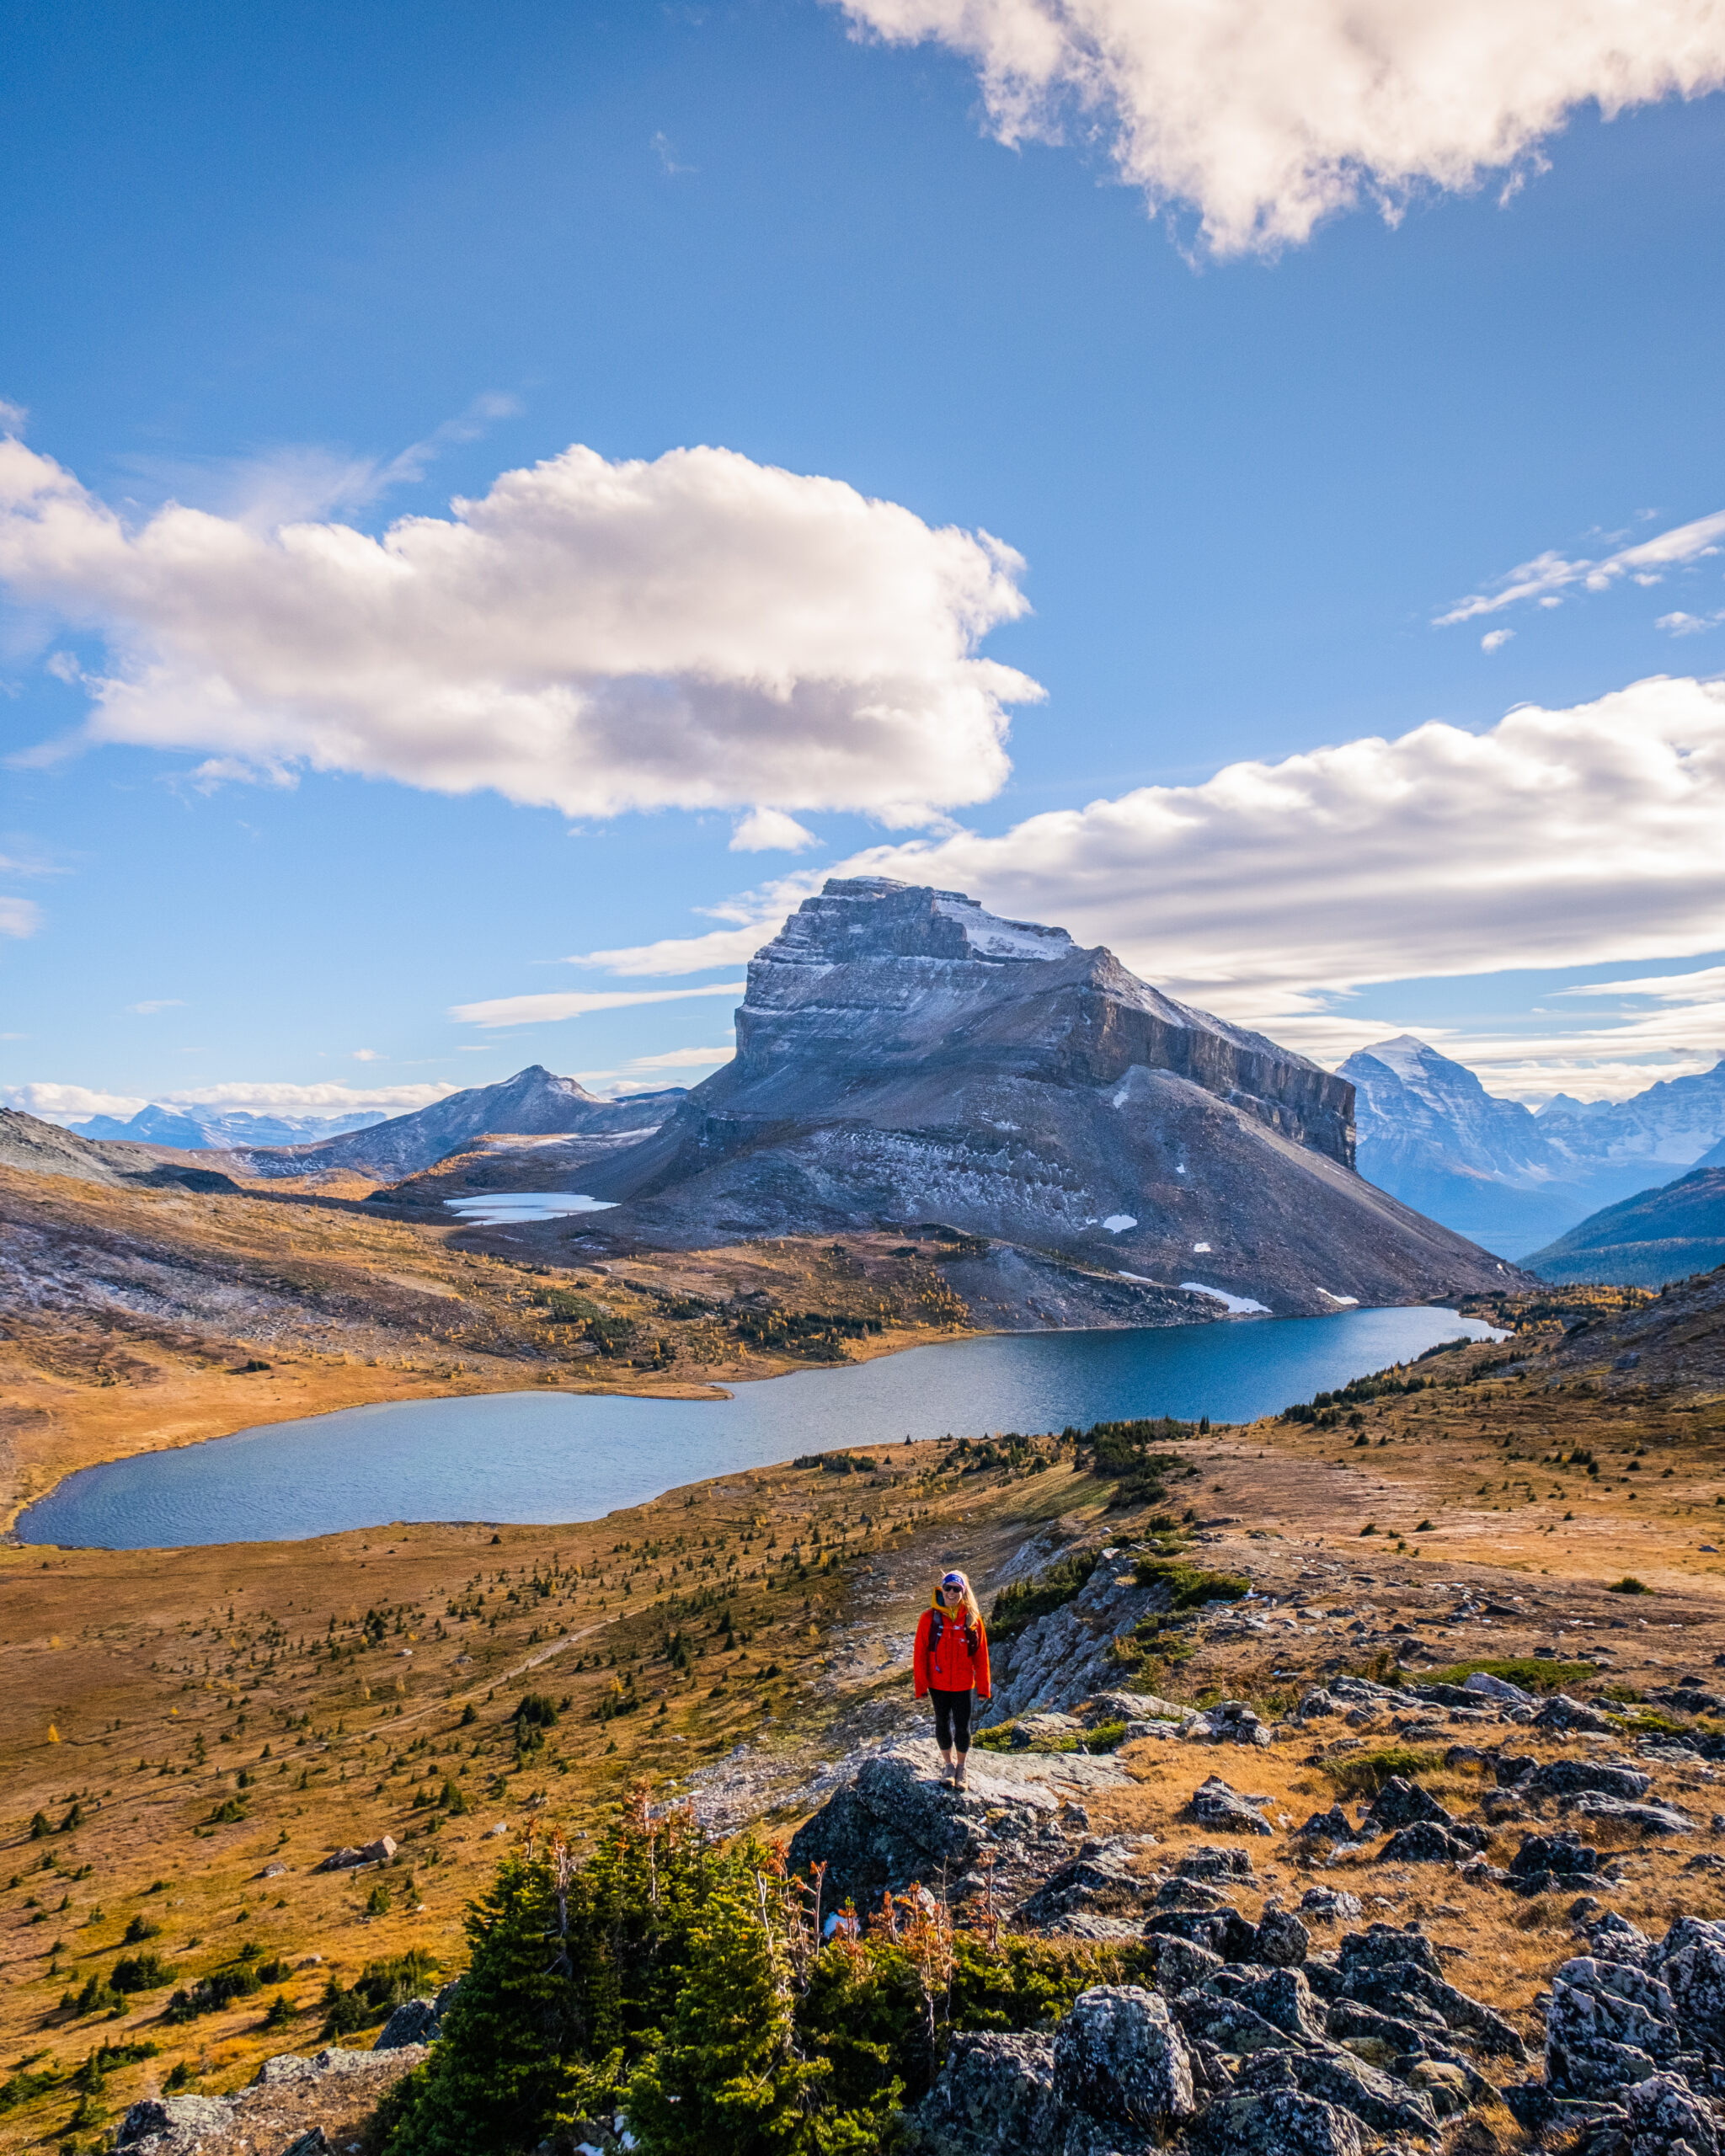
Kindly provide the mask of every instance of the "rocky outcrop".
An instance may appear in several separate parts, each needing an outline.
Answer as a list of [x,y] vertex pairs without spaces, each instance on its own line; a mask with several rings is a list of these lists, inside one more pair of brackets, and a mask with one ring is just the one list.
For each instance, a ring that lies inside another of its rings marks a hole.
[[1587,1926],[1588,1952],[1562,1964],[1551,1983],[1543,2081],[1517,2084],[1504,2094],[1524,2127],[1580,2129],[1587,2156],[1716,2156],[1725,2132],[1719,2101],[1725,2090],[1725,1924],[1681,1916],[1657,1942],[1613,1913]]
[[[1381,2143],[1434,2142],[1443,2122],[1496,2095],[1478,2060],[1526,2058],[1519,2036],[1498,2015],[1445,1981],[1430,1944],[1418,1929],[1378,1925],[1343,1937],[1333,1958],[1306,1956],[1300,1964],[1223,1959],[1201,1946],[1171,1936],[1162,1940],[1155,1988],[1102,1986],[1081,1994],[1056,2032],[959,2036],[930,2094],[908,2119],[904,2145],[921,2156],[1140,2154],[1181,2135],[1195,2156],[1280,2156],[1290,2148],[1350,2155]],[[1689,2090],[1667,2092],[1672,2116]],[[1292,1948],[1298,1924],[1281,1935]]]
[[1146,1321],[1182,1322],[1242,1303],[1280,1314],[1334,1310],[1342,1302],[1407,1302],[1505,1282],[1493,1259],[1403,1208],[1353,1172],[1352,1091],[1304,1057],[1169,998],[1130,974],[1106,949],[1081,949],[1060,930],[998,920],[960,894],[861,878],[830,882],[751,962],[734,1061],[694,1090],[652,1138],[585,1171],[584,1190],[617,1206],[584,1230],[592,1239],[686,1248],[758,1236],[936,1223],[1134,1279],[1187,1302]]
[[122,2156],[238,2156],[262,2148],[312,2156],[312,2152],[350,2146],[359,2138],[356,2130],[387,2089],[428,2056],[424,2044],[409,2044],[376,2052],[331,2047],[310,2057],[285,2054],[264,2061],[249,2085],[229,2095],[214,2098],[189,2093],[148,2098],[131,2105],[118,2125],[115,2145]]
[[1062,1809],[1085,1790],[1125,1784],[1124,1771],[1110,1758],[996,1758],[972,1750],[967,1789],[960,1792],[937,1780],[937,1756],[927,1739],[888,1746],[862,1760],[854,1774],[793,1836],[788,1855],[793,1870],[804,1876],[822,1865],[821,1907],[833,1912],[850,1903],[864,1913],[878,1909],[884,1893],[904,1895],[920,1886],[955,1899],[991,1881],[995,1892],[1007,1900],[1066,1860],[1071,1845],[1060,1822]]
[[395,1855],[397,1845],[393,1838],[387,1834],[364,1846],[344,1846],[332,1852],[312,1869],[322,1872],[355,1869],[387,1862]]
[[1137,1987],[1109,1987],[1083,1993],[1054,2036],[974,2035],[957,2038],[932,2090],[905,2123],[900,2146],[916,2156],[1145,2156],[1197,2111],[1190,2057],[1164,1999]]

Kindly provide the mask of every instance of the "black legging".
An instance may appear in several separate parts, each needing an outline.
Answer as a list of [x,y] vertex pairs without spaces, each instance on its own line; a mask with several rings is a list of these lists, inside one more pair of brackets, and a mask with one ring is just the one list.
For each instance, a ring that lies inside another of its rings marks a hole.
[[937,1748],[943,1752],[954,1748],[961,1757],[968,1753],[970,1745],[970,1721],[973,1695],[972,1689],[950,1690],[931,1688],[931,1697],[934,1705]]

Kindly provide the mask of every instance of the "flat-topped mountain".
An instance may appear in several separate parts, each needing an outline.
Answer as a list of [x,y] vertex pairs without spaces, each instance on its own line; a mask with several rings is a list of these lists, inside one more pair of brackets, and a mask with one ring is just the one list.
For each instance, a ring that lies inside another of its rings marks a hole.
[[830,881],[751,962],[734,1061],[692,1091],[654,1135],[585,1171],[581,1187],[618,1207],[591,1223],[594,1237],[687,1247],[777,1235],[936,1223],[1171,1287],[1189,1283],[1282,1314],[1422,1299],[1503,1283],[1498,1262],[1366,1183],[1354,1171],[1353,1086],[1266,1038],[1180,1004],[1134,976],[1106,948],[1083,949],[1061,930],[999,920],[963,895],[873,878]]
[[670,1105],[685,1098],[686,1088],[670,1088],[612,1102],[593,1095],[577,1081],[535,1065],[494,1086],[459,1091],[423,1109],[310,1145],[277,1149],[248,1148],[237,1154],[245,1172],[259,1177],[299,1177],[338,1168],[392,1180],[414,1174],[486,1134],[504,1133],[526,1136],[651,1131],[661,1123]]

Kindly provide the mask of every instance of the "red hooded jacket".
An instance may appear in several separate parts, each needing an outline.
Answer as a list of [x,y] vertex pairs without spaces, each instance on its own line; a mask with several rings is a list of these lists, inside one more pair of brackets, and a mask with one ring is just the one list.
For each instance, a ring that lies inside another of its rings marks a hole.
[[986,1630],[980,1615],[973,1623],[962,1608],[951,1611],[932,1605],[921,1618],[915,1640],[914,1673],[916,1697],[921,1699],[931,1689],[953,1692],[975,1689],[984,1702],[992,1695]]

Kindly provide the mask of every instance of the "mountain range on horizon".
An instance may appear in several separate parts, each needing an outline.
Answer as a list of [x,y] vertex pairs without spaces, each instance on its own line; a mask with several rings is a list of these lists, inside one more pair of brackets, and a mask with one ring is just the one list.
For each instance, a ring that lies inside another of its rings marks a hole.
[[88,1140],[146,1143],[189,1150],[221,1150],[239,1146],[280,1147],[319,1143],[340,1134],[381,1123],[385,1118],[382,1110],[353,1112],[334,1116],[280,1116],[195,1105],[170,1105],[150,1102],[127,1118],[104,1114],[67,1123],[63,1127]]
[[1417,1209],[1503,1256],[1519,1260],[1564,1235],[1593,1214],[1667,1182],[1725,1142],[1725,1059],[1707,1072],[1658,1081],[1627,1100],[1584,1102],[1561,1093],[1538,1109],[1488,1093],[1475,1072],[1405,1033],[1349,1055],[1338,1070],[1354,1086],[1359,1172]]

